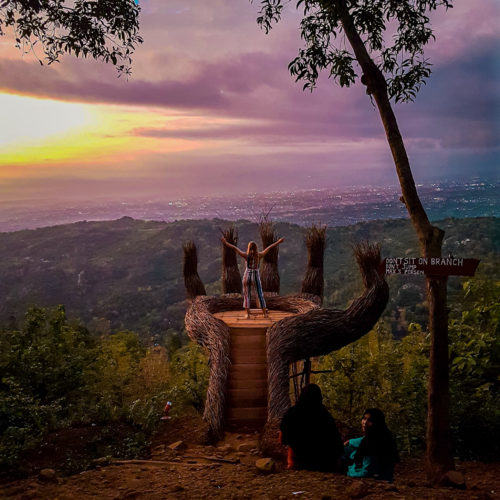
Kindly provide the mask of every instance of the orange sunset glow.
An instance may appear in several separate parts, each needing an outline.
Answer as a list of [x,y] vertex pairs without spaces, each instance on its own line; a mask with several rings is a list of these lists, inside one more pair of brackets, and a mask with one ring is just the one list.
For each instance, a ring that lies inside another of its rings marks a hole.
[[[167,3],[149,0],[141,2],[140,29],[144,42],[134,53],[131,78],[117,78],[116,69],[101,62],[64,56],[59,64],[41,66],[34,55],[17,50],[11,32],[0,38],[0,110],[0,197],[21,201],[45,193],[52,198],[91,197],[96,193],[110,190],[103,180],[115,186],[114,193],[120,201],[137,192],[137,179],[144,181],[140,194],[175,197],[327,187],[398,183],[381,123],[361,84],[341,89],[325,76],[313,92],[304,92],[286,68],[302,42],[294,22],[282,23],[267,36],[256,26],[257,7],[249,2],[196,2],[191,7],[178,0]],[[495,133],[497,92],[495,82],[498,11],[495,0],[486,0],[480,11],[469,2],[460,1],[447,13],[436,14],[433,24],[437,35],[426,52],[434,66],[430,85],[423,87],[415,103],[395,105],[417,181],[448,177],[495,176],[497,143]],[[466,44],[460,35],[469,29]]]
[[180,118],[138,107],[84,104],[6,94],[0,94],[0,106],[7,116],[13,116],[13,121],[2,121],[0,127],[0,166],[3,176],[21,177],[28,170],[41,163],[79,162],[85,164],[98,162],[113,163],[125,159],[129,160],[139,156],[145,149],[149,152],[178,152],[191,150],[198,147],[198,141],[188,140],[134,136],[134,129],[154,128],[180,121]]

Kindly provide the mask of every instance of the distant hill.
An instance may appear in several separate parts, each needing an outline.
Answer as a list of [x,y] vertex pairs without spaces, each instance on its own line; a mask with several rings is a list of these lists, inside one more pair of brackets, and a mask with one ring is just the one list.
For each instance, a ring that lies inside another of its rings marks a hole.
[[[136,220],[124,217],[118,220],[102,222],[85,222],[0,234],[0,325],[20,321],[29,304],[47,306],[65,304],[68,316],[80,318],[95,333],[105,333],[110,330],[127,329],[139,332],[143,337],[162,336],[169,329],[182,331],[185,306],[182,273],[182,244],[189,239],[197,244],[199,256],[199,273],[210,295],[220,293],[221,248],[219,228],[227,227],[232,223],[221,220],[191,220],[168,223]],[[418,255],[417,242],[409,222],[405,220],[363,222],[352,226],[328,228],[327,234],[325,300],[327,306],[344,307],[360,290],[359,278],[352,255],[351,244],[366,240],[380,242],[384,256]],[[482,259],[479,271],[494,275],[499,272],[500,238],[500,218],[475,218],[471,219],[447,219],[438,223],[446,232],[443,252],[462,257],[473,257]],[[298,292],[305,268],[306,256],[303,227],[287,223],[276,223],[277,234],[287,239],[280,249],[281,294]],[[420,277],[390,277],[391,295],[387,316],[392,318],[394,331],[409,320],[421,320],[423,316],[424,284]],[[257,225],[243,220],[233,223],[239,232],[241,247],[251,239],[258,240]],[[460,286],[460,278],[450,278],[450,294]]]

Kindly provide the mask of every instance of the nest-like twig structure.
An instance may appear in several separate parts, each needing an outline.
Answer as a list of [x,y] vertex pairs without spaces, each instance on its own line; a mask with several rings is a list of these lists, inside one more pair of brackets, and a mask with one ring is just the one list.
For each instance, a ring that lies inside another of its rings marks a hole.
[[[303,359],[327,354],[355,341],[370,331],[382,313],[388,301],[388,287],[380,268],[381,260],[379,246],[364,244],[355,247],[354,251],[363,279],[365,290],[346,310],[320,309],[321,297],[315,294],[304,294],[282,297],[275,294],[266,294],[267,307],[272,310],[281,310],[297,313],[276,323],[267,331],[268,392],[268,423],[276,422],[289,407],[289,364]],[[186,329],[190,338],[208,349],[210,368],[209,384],[204,415],[214,438],[223,437],[226,390],[230,363],[231,340],[229,327],[222,321],[214,317],[213,313],[242,309],[242,298],[240,294],[233,294],[216,297],[201,296],[205,291],[192,260],[196,255],[196,247],[192,244],[184,246],[185,254],[189,251],[189,258],[185,257],[184,270],[191,272],[185,279],[187,294],[192,300],[186,315]],[[202,294],[195,295],[196,290],[203,290]]]
[[[260,277],[263,291],[279,294],[280,290],[280,278],[278,270],[278,259],[279,247],[275,247],[268,252],[262,259],[260,266]],[[263,217],[259,225],[259,232],[262,243],[262,249],[266,248],[278,239],[272,222],[267,219],[267,217]]]
[[[222,288],[224,294],[237,293],[242,293],[242,280],[237,261],[237,256],[234,250],[230,249],[226,245],[222,245]],[[223,235],[227,242],[236,246],[238,242],[238,233],[234,227],[231,227],[223,231]]]
[[314,225],[306,231],[306,245],[308,252],[308,259],[306,272],[302,284],[302,293],[312,294],[317,296],[323,298],[324,288],[324,259],[323,259],[326,243],[326,226],[318,226]]

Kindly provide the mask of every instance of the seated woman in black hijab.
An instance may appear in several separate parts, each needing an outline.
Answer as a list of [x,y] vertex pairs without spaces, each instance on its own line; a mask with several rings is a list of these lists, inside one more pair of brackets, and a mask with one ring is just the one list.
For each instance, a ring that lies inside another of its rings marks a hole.
[[399,456],[396,444],[392,434],[388,428],[385,421],[385,417],[382,411],[376,408],[366,409],[363,415],[361,425],[364,436],[356,439],[351,439],[345,443],[345,450],[348,461],[347,475],[351,477],[371,477],[389,481],[393,481],[394,465],[399,462]]
[[322,396],[320,388],[314,384],[310,384],[303,389],[296,405],[289,409],[284,416],[281,423],[281,443],[290,447],[288,468],[292,468],[334,472],[338,471],[340,459],[343,453],[343,444],[334,419],[322,403]]

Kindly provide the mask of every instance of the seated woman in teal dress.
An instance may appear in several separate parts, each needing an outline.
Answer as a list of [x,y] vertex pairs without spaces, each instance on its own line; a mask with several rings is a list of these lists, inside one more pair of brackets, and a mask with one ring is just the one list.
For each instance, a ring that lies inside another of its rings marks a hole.
[[371,477],[382,480],[393,481],[394,465],[399,462],[399,456],[396,444],[392,434],[388,428],[385,421],[385,417],[382,411],[376,408],[371,408],[364,412],[361,424],[364,436],[359,438],[349,440],[344,443],[345,447],[345,456],[348,462],[347,475],[351,477]]

